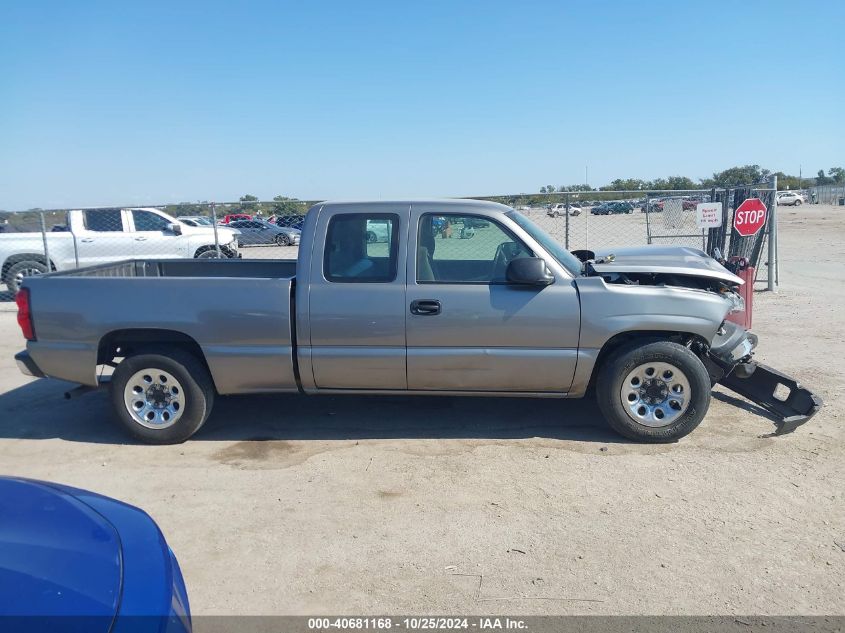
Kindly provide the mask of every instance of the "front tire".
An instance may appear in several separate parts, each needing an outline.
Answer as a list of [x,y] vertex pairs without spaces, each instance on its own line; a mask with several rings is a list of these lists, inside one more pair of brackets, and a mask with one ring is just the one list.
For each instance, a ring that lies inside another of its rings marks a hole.
[[276,236],[275,241],[278,246],[290,246],[290,238],[285,234],[280,234]]
[[702,421],[709,407],[711,392],[711,384],[708,372],[699,358],[683,345],[667,341],[656,341],[648,343],[637,342],[624,346],[610,355],[599,369],[596,385],[598,404],[608,423],[616,432],[630,439],[654,443],[673,442],[692,432]]
[[214,246],[205,246],[197,250],[195,257],[197,259],[228,259],[230,256],[227,249],[221,246],[220,249],[219,258],[217,248]]
[[799,199],[795,201],[794,206],[800,206],[802,203],[803,202]]
[[212,380],[205,366],[195,356],[177,349],[152,350],[125,358],[115,369],[110,386],[112,404],[119,420],[126,431],[135,438],[148,444],[173,444],[183,442],[193,435],[205,422],[213,407],[215,392]]

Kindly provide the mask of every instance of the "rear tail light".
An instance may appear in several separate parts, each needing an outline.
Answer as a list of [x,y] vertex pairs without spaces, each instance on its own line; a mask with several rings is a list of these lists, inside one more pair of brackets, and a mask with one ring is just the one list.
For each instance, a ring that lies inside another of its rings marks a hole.
[[33,324],[30,303],[30,293],[29,289],[25,288],[19,291],[15,298],[18,310],[17,320],[24,337],[29,341],[34,341],[36,337]]

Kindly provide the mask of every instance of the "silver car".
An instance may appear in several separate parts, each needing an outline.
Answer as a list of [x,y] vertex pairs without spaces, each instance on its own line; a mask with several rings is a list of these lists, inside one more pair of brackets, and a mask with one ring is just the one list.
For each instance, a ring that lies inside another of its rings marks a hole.
[[299,245],[301,230],[288,227],[281,227],[263,220],[240,220],[229,223],[228,227],[241,231],[237,237],[238,245],[243,246],[274,245],[281,246]]

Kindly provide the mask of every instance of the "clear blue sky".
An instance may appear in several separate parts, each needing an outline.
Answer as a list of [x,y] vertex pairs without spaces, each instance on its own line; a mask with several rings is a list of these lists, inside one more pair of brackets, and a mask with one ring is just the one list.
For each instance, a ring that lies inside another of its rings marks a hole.
[[841,1],[625,2],[297,1],[88,1],[0,0],[0,209],[235,199],[246,192],[267,198],[280,193],[306,199],[473,195],[537,190],[541,185],[581,183],[588,164],[591,185],[602,185],[615,177],[704,176],[736,164],[756,163],[773,170],[806,174],[845,163],[845,3]]

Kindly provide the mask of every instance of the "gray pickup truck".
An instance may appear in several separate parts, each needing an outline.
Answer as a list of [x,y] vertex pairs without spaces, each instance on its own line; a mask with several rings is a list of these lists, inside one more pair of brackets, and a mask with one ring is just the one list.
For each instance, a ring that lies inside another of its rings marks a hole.
[[646,247],[601,254],[568,252],[528,218],[508,207],[488,202],[453,200],[317,204],[307,214],[297,261],[188,260],[136,260],[27,278],[17,298],[19,323],[29,343],[15,358],[24,374],[61,378],[91,389],[108,382],[116,416],[133,436],[149,443],[181,443],[204,424],[218,395],[259,393],[350,394],[430,394],[578,398],[593,388],[607,423],[627,438],[658,442],[673,441],[691,432],[707,413],[712,386],[718,382],[768,408],[782,433],[793,429],[814,414],[822,402],[794,380],[751,360],[757,337],[728,320],[730,313],[744,308],[736,290],[743,281],[699,249]]

